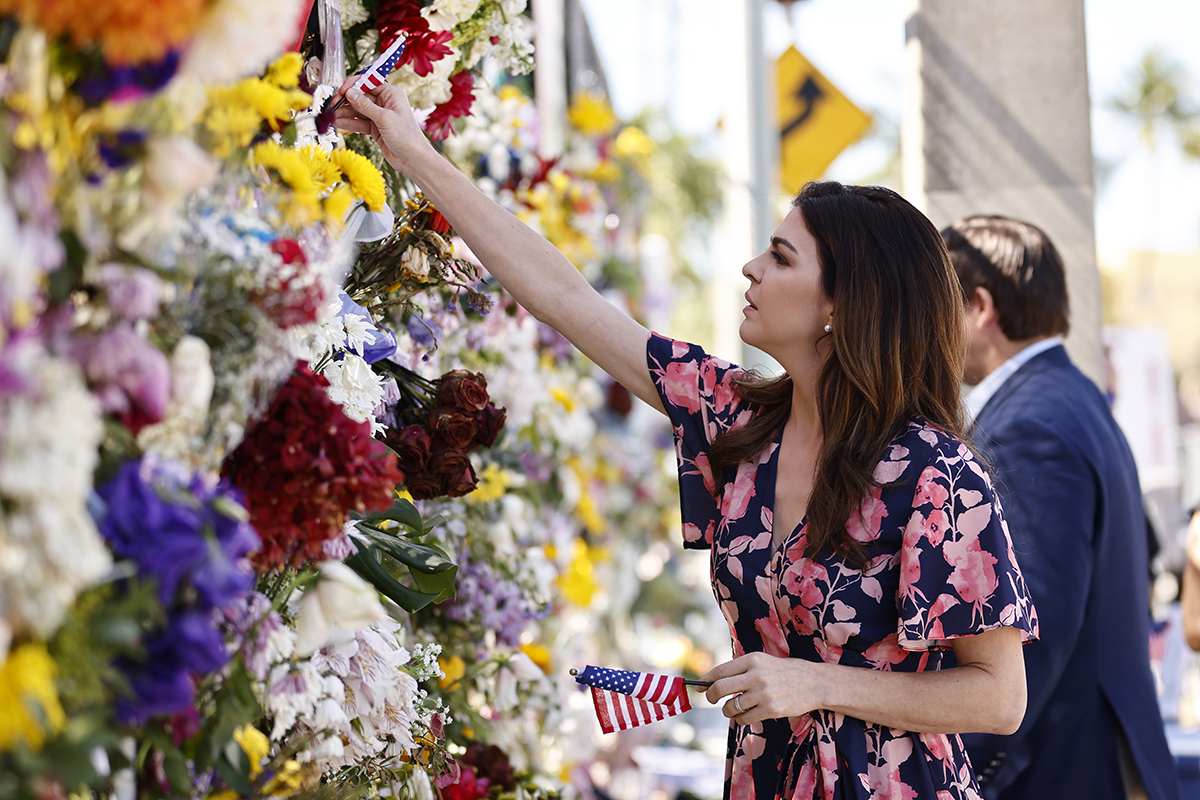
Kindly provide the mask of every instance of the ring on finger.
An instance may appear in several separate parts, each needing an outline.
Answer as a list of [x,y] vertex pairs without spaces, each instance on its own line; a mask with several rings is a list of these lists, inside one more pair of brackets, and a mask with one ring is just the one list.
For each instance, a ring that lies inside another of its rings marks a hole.
[[738,715],[744,713],[744,709],[742,707],[740,703],[740,694],[734,697],[733,703]]

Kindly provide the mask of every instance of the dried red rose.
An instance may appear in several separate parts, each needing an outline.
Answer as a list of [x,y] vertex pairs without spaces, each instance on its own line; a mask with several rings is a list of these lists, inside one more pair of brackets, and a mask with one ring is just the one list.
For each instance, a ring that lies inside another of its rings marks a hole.
[[444,476],[443,487],[443,493],[450,497],[459,497],[469,494],[475,490],[478,480],[472,466],[468,460],[466,468],[462,473]]
[[506,421],[506,409],[497,407],[490,403],[481,413],[477,425],[477,440],[479,445],[486,448],[493,446]]
[[463,370],[454,370],[442,376],[438,383],[438,397],[442,404],[472,411],[482,411],[490,401],[486,379],[481,373],[473,373]]
[[432,442],[429,432],[425,427],[416,425],[409,425],[397,432],[393,429],[389,429],[384,436],[384,442],[396,453],[400,467],[410,475],[425,470]]
[[476,436],[477,430],[476,419],[458,408],[440,407],[431,412],[429,420],[429,426],[434,436],[439,438],[450,448],[469,452],[477,446]]

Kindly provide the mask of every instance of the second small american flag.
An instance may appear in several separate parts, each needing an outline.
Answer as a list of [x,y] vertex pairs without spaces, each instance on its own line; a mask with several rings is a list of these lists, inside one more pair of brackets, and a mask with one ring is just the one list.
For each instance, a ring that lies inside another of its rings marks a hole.
[[597,716],[605,733],[628,729],[676,715],[691,708],[683,678],[592,666],[588,666],[574,678],[580,683],[590,686]]

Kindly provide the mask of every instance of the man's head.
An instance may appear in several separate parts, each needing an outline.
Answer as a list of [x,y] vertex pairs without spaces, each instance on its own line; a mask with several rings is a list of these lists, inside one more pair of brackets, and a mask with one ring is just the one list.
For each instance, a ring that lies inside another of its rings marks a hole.
[[1061,257],[1045,233],[1034,225],[1005,217],[980,215],[960,219],[941,232],[966,300],[968,325],[972,340],[965,380],[973,384],[1032,342],[1052,336],[1065,335],[1069,328],[1069,307],[1064,266]]

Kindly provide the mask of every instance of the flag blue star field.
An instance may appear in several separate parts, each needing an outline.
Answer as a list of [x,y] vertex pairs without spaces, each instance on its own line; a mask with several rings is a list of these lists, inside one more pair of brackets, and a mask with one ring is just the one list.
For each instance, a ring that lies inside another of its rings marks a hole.
[[691,708],[683,678],[592,666],[588,666],[574,678],[580,683],[590,686],[597,716],[605,733],[628,729],[676,715]]
[[355,82],[355,86],[365,93],[382,84],[393,69],[403,54],[406,40],[404,36],[400,36],[392,42],[370,66],[361,73],[361,77]]

